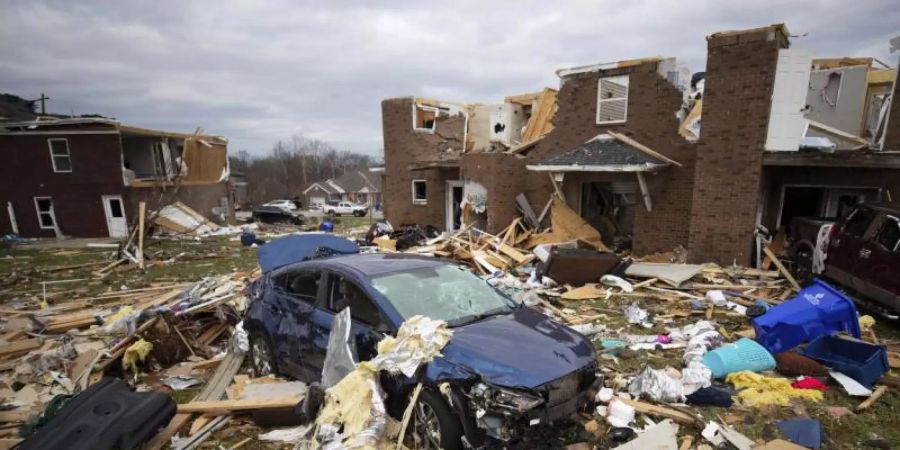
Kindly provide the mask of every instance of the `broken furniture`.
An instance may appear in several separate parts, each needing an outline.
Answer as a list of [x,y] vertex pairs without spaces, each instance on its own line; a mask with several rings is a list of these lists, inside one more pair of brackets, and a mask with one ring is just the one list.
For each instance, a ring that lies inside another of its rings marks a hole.
[[71,400],[44,426],[20,444],[21,450],[71,450],[138,449],[168,423],[176,411],[176,404],[170,396],[162,392],[133,392],[125,382],[117,378],[104,378]]
[[549,253],[547,261],[543,263],[539,273],[549,277],[558,283],[569,284],[576,287],[591,283],[597,282],[602,276],[613,272],[621,265],[622,261],[615,253],[590,249],[553,247]]

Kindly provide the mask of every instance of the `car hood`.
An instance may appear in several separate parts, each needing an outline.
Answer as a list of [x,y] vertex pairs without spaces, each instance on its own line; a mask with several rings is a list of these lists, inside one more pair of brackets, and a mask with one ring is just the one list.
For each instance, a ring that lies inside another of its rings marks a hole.
[[484,382],[499,386],[513,388],[534,388],[584,367],[595,360],[596,355],[592,345],[584,336],[532,309],[522,307],[510,314],[488,318],[478,322],[454,328],[452,338],[442,351],[442,359],[479,375]]

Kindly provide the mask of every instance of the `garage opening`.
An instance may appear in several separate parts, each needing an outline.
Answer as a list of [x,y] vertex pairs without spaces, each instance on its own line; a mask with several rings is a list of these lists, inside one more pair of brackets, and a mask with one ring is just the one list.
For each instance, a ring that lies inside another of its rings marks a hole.
[[874,187],[850,187],[788,185],[783,187],[782,194],[782,204],[778,217],[778,228],[789,227],[794,217],[814,217],[841,218],[846,216],[856,204],[864,202],[876,202],[881,200],[881,189]]

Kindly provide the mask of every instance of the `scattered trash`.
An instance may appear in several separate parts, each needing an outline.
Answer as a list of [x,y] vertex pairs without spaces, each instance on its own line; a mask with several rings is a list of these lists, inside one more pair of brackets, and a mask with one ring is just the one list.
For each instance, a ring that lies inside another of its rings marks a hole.
[[730,373],[725,380],[734,385],[738,390],[737,396],[745,406],[758,407],[769,405],[789,406],[792,398],[799,398],[819,403],[824,397],[821,391],[816,390],[796,389],[791,386],[790,380],[783,378],[769,377],[747,371]]
[[818,420],[806,418],[796,418],[776,422],[776,426],[785,436],[789,441],[807,448],[816,449],[821,448],[823,439],[821,423]]
[[713,378],[722,378],[731,373],[745,371],[753,371],[757,372],[771,370],[777,366],[775,360],[767,350],[749,338],[742,338],[734,343],[724,345],[705,354],[702,359],[703,363],[711,369]]
[[643,309],[636,303],[633,303],[625,309],[625,316],[630,324],[640,325],[646,328],[651,328],[653,325],[649,318],[649,313]]

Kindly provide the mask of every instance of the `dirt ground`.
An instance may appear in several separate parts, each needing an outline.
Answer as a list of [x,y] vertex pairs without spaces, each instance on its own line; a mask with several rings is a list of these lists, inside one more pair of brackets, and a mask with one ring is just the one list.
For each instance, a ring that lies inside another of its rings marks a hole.
[[[115,250],[106,248],[22,248],[0,251],[0,305],[10,306],[27,298],[41,298],[45,292],[66,294],[53,296],[50,305],[64,303],[69,298],[91,296],[123,289],[135,289],[161,282],[194,282],[204,277],[250,271],[256,268],[256,249],[243,247],[234,238],[220,237],[200,240],[154,240],[147,243],[147,253],[159,260],[175,258],[175,263],[150,267],[142,272],[136,269],[113,271],[107,278],[97,279],[90,275],[90,268],[66,270],[61,267],[112,260]],[[852,409],[863,399],[848,396],[833,384],[821,403],[799,402],[790,407],[769,407],[761,410],[737,407],[726,408],[697,408],[708,419],[730,424],[752,439],[770,440],[781,436],[773,424],[776,420],[806,415],[821,420],[826,437],[825,449],[890,448],[900,446],[900,428],[896,425],[900,411],[900,397],[893,388],[869,410],[835,419],[826,412],[827,407],[842,406]],[[556,307],[594,314],[601,312],[607,316],[599,321],[610,330],[620,330],[624,333],[648,334],[665,332],[667,327],[678,327],[697,321],[697,316],[674,319],[655,318],[653,328],[649,330],[628,324],[621,312],[634,298],[614,297],[603,300],[571,301],[551,300]],[[586,410],[569,422],[551,427],[535,427],[516,448],[561,448],[581,442],[608,449],[607,424],[600,418],[601,429],[595,434],[586,431],[582,424],[592,417],[592,411]],[[669,365],[681,367],[682,349],[673,350],[627,351],[616,357],[602,357],[600,362],[608,377],[636,375],[647,365],[659,369]],[[239,443],[241,449],[273,449],[292,448],[287,444],[261,442],[255,437],[264,430],[256,426],[246,417],[238,416],[199,447],[207,449],[227,449]],[[900,330],[897,323],[878,317],[874,331],[883,344],[900,344]],[[725,335],[748,328],[749,322],[744,316],[718,315],[714,317]],[[663,300],[643,298],[636,301],[654,316],[665,316],[674,305]],[[365,232],[371,218],[339,218],[338,231]],[[177,402],[188,402],[200,389],[192,388],[171,392]],[[695,444],[700,441],[699,430],[694,430]]]

